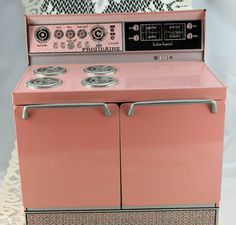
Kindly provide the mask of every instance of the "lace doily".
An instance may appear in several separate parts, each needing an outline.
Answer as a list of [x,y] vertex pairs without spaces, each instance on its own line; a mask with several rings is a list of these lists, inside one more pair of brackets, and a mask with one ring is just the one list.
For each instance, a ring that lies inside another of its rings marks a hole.
[[25,7],[25,11],[27,15],[32,14],[65,14],[88,13],[104,13],[127,12],[142,12],[165,11],[191,9],[191,0],[88,0],[84,1],[78,0],[22,0]]
[[7,173],[4,179],[2,189],[0,189],[0,224],[3,225],[24,225],[25,223],[24,210],[21,199],[21,188],[20,184],[19,167],[17,150],[16,147],[12,153],[12,154],[11,160],[9,162],[9,166],[7,170]]
[[[25,220],[24,211],[22,203],[21,192],[20,182],[19,169],[19,164],[18,159],[17,148],[15,148],[12,153],[12,157],[10,161],[9,162],[9,167],[8,167],[6,176],[5,176],[2,189],[0,189],[0,225],[25,225]],[[222,220],[219,224],[219,225],[223,225]]]

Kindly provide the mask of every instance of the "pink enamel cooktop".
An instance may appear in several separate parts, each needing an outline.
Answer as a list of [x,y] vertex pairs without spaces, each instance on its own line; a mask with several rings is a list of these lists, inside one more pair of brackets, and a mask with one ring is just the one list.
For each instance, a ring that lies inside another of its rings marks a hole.
[[219,79],[214,75],[204,62],[174,62],[146,63],[126,63],[108,64],[118,69],[115,73],[108,75],[117,79],[118,83],[111,87],[90,88],[82,85],[81,81],[90,76],[83,71],[86,67],[95,65],[89,64],[75,64],[55,65],[65,67],[67,71],[63,74],[58,76],[49,76],[51,77],[61,79],[63,83],[57,87],[46,89],[32,89],[26,86],[26,82],[32,79],[42,77],[33,73],[34,70],[40,67],[49,66],[47,65],[34,65],[29,67],[14,91],[13,95],[14,105],[34,104],[57,103],[96,102],[126,102],[154,100],[169,99],[210,99],[225,99],[226,93],[226,89]]

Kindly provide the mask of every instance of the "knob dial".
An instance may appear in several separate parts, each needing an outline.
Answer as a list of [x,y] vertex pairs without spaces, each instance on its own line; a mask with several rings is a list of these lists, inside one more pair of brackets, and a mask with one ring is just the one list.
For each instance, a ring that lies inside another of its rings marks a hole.
[[46,27],[38,27],[35,32],[35,37],[36,41],[40,43],[44,43],[48,42],[51,36],[50,30]]
[[80,29],[78,32],[78,36],[80,39],[84,39],[87,35],[87,31],[83,29]]
[[66,37],[70,39],[73,39],[75,36],[75,31],[73,30],[67,30],[66,33]]
[[92,39],[97,42],[101,42],[102,41],[106,38],[107,32],[105,28],[102,26],[99,25],[95,26],[91,29],[90,34]]
[[54,34],[55,38],[60,39],[62,39],[64,35],[64,32],[61,30],[56,30]]

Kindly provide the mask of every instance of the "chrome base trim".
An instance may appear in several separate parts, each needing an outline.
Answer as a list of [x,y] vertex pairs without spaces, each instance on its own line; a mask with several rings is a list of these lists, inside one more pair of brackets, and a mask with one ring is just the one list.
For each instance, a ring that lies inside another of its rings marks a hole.
[[132,206],[126,207],[128,206],[123,206],[122,209],[130,210],[135,209],[135,210],[137,209],[141,209],[139,208],[144,209],[179,209],[177,208],[183,209],[188,208],[186,209],[202,208],[216,208],[216,204],[214,203],[210,203],[212,204],[203,204],[187,205],[169,205],[153,206]]
[[[128,210],[126,211],[133,210],[144,210],[148,209],[152,210],[161,209],[183,209],[188,208],[186,209],[203,208],[218,208],[216,204],[214,203],[211,203],[207,204],[202,204],[184,205],[168,205],[150,206],[129,206],[131,207],[122,206],[122,212],[123,211]],[[34,212],[49,211],[47,212],[54,211],[82,211],[80,212],[89,211],[98,211],[113,210],[117,210],[121,209],[118,205],[117,207],[106,207],[100,208],[102,207],[94,208],[27,208],[26,212]]]
[[62,211],[58,210],[40,211],[34,211],[26,210],[26,219],[27,225],[53,225],[57,224],[70,225],[75,224],[96,225],[146,225],[150,224],[161,225],[217,225],[218,212],[218,208],[179,208],[165,209],[152,209],[122,210],[104,210],[84,211],[68,210]]

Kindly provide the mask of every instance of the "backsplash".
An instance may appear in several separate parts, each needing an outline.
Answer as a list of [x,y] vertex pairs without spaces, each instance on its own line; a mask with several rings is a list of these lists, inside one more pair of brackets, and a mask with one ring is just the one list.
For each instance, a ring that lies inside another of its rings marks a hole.
[[75,0],[22,0],[25,7],[25,12],[27,15],[32,14],[66,14],[89,13],[111,13],[134,12],[144,12],[161,11],[184,10],[191,9],[191,0],[89,0],[85,1]]

